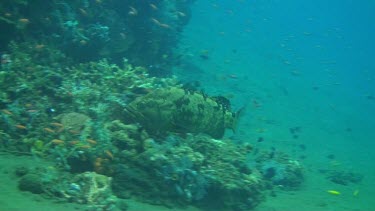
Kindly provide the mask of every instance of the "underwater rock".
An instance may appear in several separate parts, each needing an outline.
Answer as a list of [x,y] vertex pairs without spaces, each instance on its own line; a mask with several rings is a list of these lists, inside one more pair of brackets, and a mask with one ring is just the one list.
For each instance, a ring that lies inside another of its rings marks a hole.
[[235,129],[236,115],[229,110],[229,105],[221,98],[211,98],[196,92],[190,92],[180,88],[173,87],[171,88],[163,88],[155,90],[148,94],[138,98],[129,104],[125,109],[126,116],[124,121],[131,121],[139,123],[146,129],[148,133],[155,135],[163,135],[168,132],[183,133],[192,133],[196,134],[203,133],[207,134],[215,138],[221,138],[224,134],[226,128]]
[[28,191],[35,194],[40,194],[44,192],[43,187],[43,183],[41,178],[40,175],[31,173],[29,174],[27,174],[20,179],[18,184],[18,188],[22,191]]
[[29,173],[30,169],[28,167],[24,166],[18,166],[15,170],[14,172],[16,176],[21,177]]
[[286,189],[293,189],[298,188],[304,179],[303,168],[301,164],[297,160],[293,160],[289,158],[286,154],[274,151],[270,153],[263,153],[256,159],[257,163],[257,168],[261,173],[264,179],[271,182],[271,184]]
[[330,170],[332,171],[328,171],[327,180],[328,178],[331,182],[342,185],[348,185],[351,183],[357,184],[358,183],[362,181],[363,177],[363,175],[357,173],[345,171],[335,170]]
[[112,178],[103,175],[97,174],[94,172],[87,172],[76,175],[71,182],[68,190],[65,196],[67,197],[74,197],[74,201],[81,203],[88,204],[99,204],[101,203],[110,197],[112,192],[111,188],[111,184]]
[[18,184],[18,188],[23,191],[28,191],[37,194],[44,194],[54,198],[61,198],[70,202],[73,202],[90,205],[90,210],[99,210],[97,211],[113,210],[117,207],[127,208],[125,202],[119,202],[112,192],[111,186],[112,178],[92,172],[87,172],[74,175],[52,167],[44,168],[33,168],[25,175],[21,177]]

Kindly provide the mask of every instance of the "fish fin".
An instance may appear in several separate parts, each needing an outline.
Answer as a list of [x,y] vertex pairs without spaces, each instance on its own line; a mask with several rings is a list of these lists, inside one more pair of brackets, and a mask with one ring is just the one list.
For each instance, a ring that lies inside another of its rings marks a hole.
[[247,104],[243,106],[236,112],[231,114],[235,115],[234,116],[233,123],[231,127],[231,128],[234,134],[235,133],[237,132],[239,122],[242,117],[243,117],[245,113],[247,108]]

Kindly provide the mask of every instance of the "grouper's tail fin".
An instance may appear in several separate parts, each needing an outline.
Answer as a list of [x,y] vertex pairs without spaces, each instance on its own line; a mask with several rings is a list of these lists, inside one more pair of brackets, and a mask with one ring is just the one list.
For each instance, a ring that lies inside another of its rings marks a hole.
[[243,106],[237,111],[238,112],[233,113],[233,122],[231,128],[234,133],[236,133],[238,128],[238,125],[240,120],[244,115],[246,112],[247,108],[247,104]]

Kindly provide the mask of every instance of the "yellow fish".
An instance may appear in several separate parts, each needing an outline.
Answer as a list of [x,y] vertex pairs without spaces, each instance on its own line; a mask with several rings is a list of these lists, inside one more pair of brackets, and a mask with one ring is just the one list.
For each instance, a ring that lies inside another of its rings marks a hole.
[[334,195],[340,195],[341,193],[339,191],[333,190],[328,190],[327,193]]
[[355,190],[353,193],[353,196],[357,197],[359,193],[359,190]]

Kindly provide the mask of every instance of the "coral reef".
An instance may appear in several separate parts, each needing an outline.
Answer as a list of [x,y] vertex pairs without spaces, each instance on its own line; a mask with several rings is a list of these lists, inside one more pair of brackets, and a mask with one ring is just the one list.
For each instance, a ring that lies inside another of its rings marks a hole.
[[[105,126],[106,121],[117,117],[123,110],[127,103],[137,97],[146,93],[151,89],[168,86],[175,84],[175,78],[161,78],[149,77],[146,69],[139,67],[133,67],[124,61],[123,67],[108,63],[106,60],[76,65],[63,69],[59,66],[66,64],[71,64],[61,52],[51,47],[45,46],[42,52],[34,48],[32,43],[25,43],[19,44],[11,43],[12,53],[9,55],[13,60],[0,70],[3,81],[0,85],[0,96],[4,96],[0,101],[1,114],[0,125],[2,129],[1,138],[7,139],[0,143],[7,145],[9,151],[31,152],[40,155],[46,155],[46,151],[59,157],[76,156],[79,151],[101,151],[110,150],[109,139]],[[96,150],[91,150],[94,146],[96,141],[102,143],[96,145]],[[95,121],[82,121],[87,119],[95,119]],[[16,139],[22,141],[11,141]]]
[[[258,205],[264,198],[264,192],[270,186],[282,186],[286,188],[296,188],[303,180],[302,167],[298,162],[279,152],[268,152],[252,158],[252,147],[248,144],[239,144],[227,139],[221,139],[226,128],[235,128],[237,116],[231,110],[229,101],[222,97],[213,97],[186,89],[173,78],[159,78],[150,76],[149,70],[143,67],[132,67],[125,58],[119,66],[105,59],[83,63],[78,63],[61,52],[58,47],[51,45],[37,46],[33,40],[21,43],[12,42],[0,70],[0,150],[30,156],[52,162],[48,166],[23,172],[19,169],[19,188],[23,190],[39,193],[73,202],[89,204],[93,210],[113,210],[119,200],[115,196],[122,198],[134,197],[142,201],[172,207],[194,205],[204,209],[219,210],[248,210]],[[99,25],[92,25],[92,34],[106,42],[106,28]],[[73,20],[65,24],[74,36],[85,38],[86,34],[79,34],[78,25]],[[63,4],[58,6],[66,15],[71,10]],[[158,25],[153,27],[163,27],[164,19],[160,18]],[[257,162],[252,167],[250,162]]]
[[131,124],[125,124],[118,120],[116,120],[107,124],[106,127],[110,132],[111,141],[119,150],[123,150],[125,149],[128,151],[138,152],[142,150],[143,148],[147,148],[147,143],[146,143],[149,138],[149,136],[139,125]]
[[34,40],[39,49],[43,50],[44,46],[52,44],[76,61],[84,62],[98,59],[104,57],[109,58],[119,64],[124,56],[129,58],[133,64],[152,67],[155,74],[167,74],[170,66],[173,61],[165,58],[171,58],[173,49],[177,44],[182,28],[190,18],[190,6],[193,1],[153,1],[149,0],[141,1],[134,0],[126,1],[117,0],[111,1],[75,1],[71,0],[59,1],[47,1],[36,0],[31,3],[27,1],[13,1],[5,0],[0,3],[0,28],[7,32],[0,35],[0,51],[5,50],[11,40],[21,41],[26,40]]
[[192,135],[184,139],[180,137],[172,135],[162,141],[158,141],[147,139],[147,148],[144,148],[136,153],[129,153],[127,149],[123,150],[120,155],[120,163],[114,176],[114,190],[117,195],[126,197],[130,195],[135,195],[148,202],[170,206],[177,203],[182,206],[192,203],[202,207],[208,206],[212,209],[227,208],[234,210],[245,210],[254,207],[262,200],[263,196],[262,192],[263,186],[261,175],[256,173],[246,167],[246,155],[250,150],[246,147],[237,146],[230,141],[215,140],[208,136],[199,135],[195,136]]

